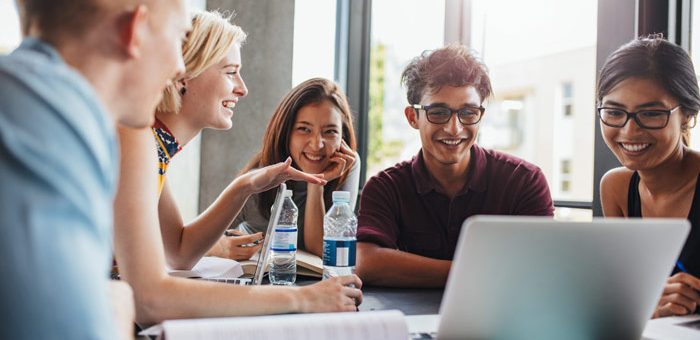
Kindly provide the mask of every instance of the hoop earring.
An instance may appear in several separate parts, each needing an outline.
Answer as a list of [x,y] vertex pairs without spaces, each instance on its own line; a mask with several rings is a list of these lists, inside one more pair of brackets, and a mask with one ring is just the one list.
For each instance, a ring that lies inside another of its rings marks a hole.
[[180,92],[181,96],[184,96],[185,95],[187,91],[185,87],[181,88]]

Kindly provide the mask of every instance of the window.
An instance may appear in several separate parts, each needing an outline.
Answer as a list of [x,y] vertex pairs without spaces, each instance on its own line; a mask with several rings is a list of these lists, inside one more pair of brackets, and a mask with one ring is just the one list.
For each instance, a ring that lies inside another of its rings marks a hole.
[[560,184],[559,190],[562,195],[571,192],[571,161],[568,159],[562,159],[560,162],[560,172],[559,170]]
[[[539,166],[546,175],[554,201],[574,201],[591,202],[593,197],[593,147],[595,117],[594,98],[596,65],[597,1],[518,0],[472,0],[470,45],[478,51],[489,68],[495,96],[485,105],[487,109],[481,128],[479,142],[484,146],[513,154]],[[576,218],[576,214],[591,216],[590,210],[570,209],[568,217]]]
[[562,111],[563,115],[567,117],[571,117],[573,112],[573,96],[572,91],[573,84],[568,82],[562,84]]
[[[477,142],[482,146],[510,153],[538,165],[547,177],[555,201],[574,202],[576,207],[588,205],[593,199],[594,126],[595,122],[594,97],[596,73],[597,1],[558,0],[462,0],[463,19],[454,24],[455,13],[445,13],[446,3],[415,0],[403,2],[401,6],[387,0],[374,0],[372,4],[372,12],[368,118],[369,124],[367,177],[401,160],[409,159],[420,149],[420,140],[417,133],[406,124],[403,109],[406,104],[405,90],[399,86],[400,73],[408,61],[424,50],[445,46],[444,36],[457,37],[479,53],[489,69],[495,95],[483,105],[488,109],[481,124]],[[592,211],[585,209],[567,209],[566,218],[590,218]]]
[[336,1],[318,0],[296,0],[294,11],[294,30],[293,53],[292,80],[294,86],[312,77],[334,78],[335,43],[336,21]]
[[511,153],[517,153],[521,151],[520,149],[525,146],[522,139],[526,114],[524,110],[526,106],[524,96],[515,96],[517,97],[505,98],[500,102],[498,106],[489,106],[489,124],[485,124],[480,127],[477,143],[482,146]]
[[[700,4],[693,2],[690,9],[691,17],[690,52],[689,50],[694,66],[696,75],[700,78]],[[700,129],[697,125],[692,129],[690,134],[691,140],[690,147],[696,150],[700,150],[700,136],[698,136]]]
[[0,0],[0,54],[7,54],[19,45],[21,38],[19,20],[14,0]]
[[407,104],[405,89],[400,85],[400,76],[403,69],[411,59],[428,49],[434,49],[444,45],[445,1],[423,0],[405,0],[400,3],[390,0],[373,0],[372,5],[369,86],[369,124],[367,165],[365,169],[368,178],[380,171],[400,161],[409,159],[417,153],[421,145],[420,138],[417,131],[411,128],[406,121],[403,110]]

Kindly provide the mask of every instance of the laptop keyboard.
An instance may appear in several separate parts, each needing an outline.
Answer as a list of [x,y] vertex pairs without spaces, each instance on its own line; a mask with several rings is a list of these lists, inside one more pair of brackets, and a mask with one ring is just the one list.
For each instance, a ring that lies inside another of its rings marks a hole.
[[240,285],[252,285],[252,279],[248,278],[229,278],[225,279],[209,278],[199,278],[197,279],[201,280],[224,283]]

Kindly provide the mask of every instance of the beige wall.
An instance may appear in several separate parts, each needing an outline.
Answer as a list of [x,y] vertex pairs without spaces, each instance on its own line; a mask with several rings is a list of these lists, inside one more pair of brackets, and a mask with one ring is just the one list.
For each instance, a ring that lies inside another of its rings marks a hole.
[[240,101],[233,119],[233,128],[227,131],[217,131],[207,130],[202,134],[200,180],[199,211],[203,210],[211,204],[219,194],[231,181],[259,148],[263,132],[274,109],[281,97],[291,89],[292,77],[293,31],[295,1],[223,0],[208,0],[207,9],[235,11],[234,23],[242,27],[248,34],[247,42],[242,49],[242,74],[249,90],[248,96]]

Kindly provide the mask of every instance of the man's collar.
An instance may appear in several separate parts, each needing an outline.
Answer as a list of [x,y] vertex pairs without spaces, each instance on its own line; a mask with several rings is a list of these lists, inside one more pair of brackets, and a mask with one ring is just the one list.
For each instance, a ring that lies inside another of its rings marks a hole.
[[20,45],[16,50],[18,53],[23,50],[31,50],[39,52],[47,56],[49,60],[58,61],[63,62],[63,59],[56,49],[51,45],[38,38],[32,37],[24,37]]
[[[465,194],[469,190],[478,192],[482,192],[486,190],[486,177],[485,169],[487,161],[485,153],[483,149],[474,144],[470,150],[470,158],[467,175],[468,180],[467,184],[457,195]],[[433,177],[429,172],[426,166],[422,151],[422,149],[414,156],[411,162],[411,166],[413,178],[417,191],[421,195],[425,194],[437,189],[437,184]]]

